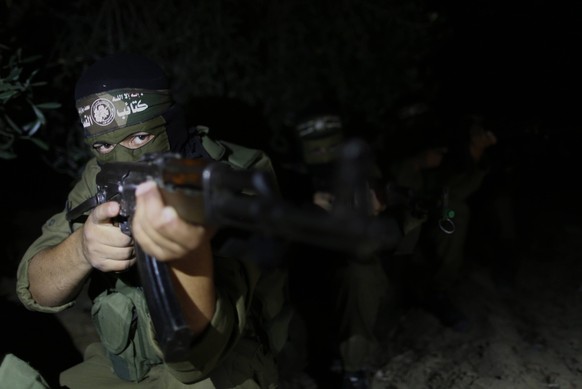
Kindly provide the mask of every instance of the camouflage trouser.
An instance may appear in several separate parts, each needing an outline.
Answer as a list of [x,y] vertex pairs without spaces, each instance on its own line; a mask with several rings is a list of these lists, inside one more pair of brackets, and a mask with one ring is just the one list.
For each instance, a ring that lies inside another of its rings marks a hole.
[[425,259],[431,262],[429,265],[433,270],[431,286],[433,290],[441,291],[445,291],[454,285],[459,278],[464,259],[465,244],[467,237],[468,227],[470,216],[470,208],[465,202],[455,202],[450,205],[455,212],[455,216],[453,220],[455,224],[455,229],[453,234],[446,234],[437,228],[431,228],[428,235],[434,253],[429,253]]
[[330,358],[340,357],[344,369],[354,371],[363,368],[375,349],[378,342],[375,332],[379,310],[390,289],[387,276],[379,258],[373,257],[364,262],[358,262],[330,253],[317,253],[319,254],[297,259],[291,277],[294,300],[295,317],[290,326],[290,338],[284,355],[286,363],[296,370],[309,366],[311,370],[329,369]]
[[466,203],[460,202],[449,205],[456,211],[453,220],[456,228],[452,234],[446,234],[439,227],[436,219],[429,219],[412,231],[419,236],[412,249],[408,249],[403,255],[397,253],[389,259],[388,274],[401,300],[405,306],[423,301],[438,292],[445,292],[456,284],[460,276],[464,260],[465,243],[467,238],[468,226],[470,215],[470,210]]
[[336,303],[339,322],[339,351],[345,371],[357,371],[362,369],[372,356],[379,345],[375,333],[375,328],[379,310],[388,292],[388,280],[379,258],[375,258],[365,263],[351,262],[337,272],[335,279],[338,293]]
[[184,384],[178,381],[163,364],[158,365],[153,367],[142,381],[138,383],[125,381],[119,378],[114,374],[112,365],[100,343],[94,343],[88,346],[84,356],[84,362],[61,373],[60,381],[61,385],[73,389],[95,389],[99,388],[116,389],[142,388],[155,389],[163,388],[168,389],[193,388],[198,389],[275,389],[277,385],[277,369],[273,360],[268,354],[264,354],[261,347],[253,341],[245,339],[241,339],[233,351],[217,368],[210,377],[198,382],[190,384]]

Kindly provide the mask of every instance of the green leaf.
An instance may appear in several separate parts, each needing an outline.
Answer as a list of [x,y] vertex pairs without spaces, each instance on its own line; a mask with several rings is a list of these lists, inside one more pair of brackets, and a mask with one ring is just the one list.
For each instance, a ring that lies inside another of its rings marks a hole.
[[10,151],[1,151],[0,149],[0,159],[6,159],[4,160],[11,159],[15,159],[17,156],[14,152]]
[[39,119],[34,121],[30,122],[22,126],[22,128],[27,135],[30,136],[34,135],[38,130],[41,127],[42,123]]
[[1,92],[0,95],[0,100],[8,100],[18,93],[19,92],[17,92],[13,90],[8,90],[10,91]]
[[30,83],[30,86],[33,87],[44,86],[48,84],[46,81],[37,81],[33,83]]
[[30,63],[42,58],[42,56],[40,55],[31,55],[31,56],[21,59],[20,63]]
[[36,107],[40,109],[57,109],[61,107],[62,105],[61,103],[53,102],[46,102],[48,103],[44,103],[36,104]]
[[12,67],[10,74],[6,77],[6,81],[7,80],[14,82],[18,81],[20,77],[22,70],[23,69],[15,67],[13,69]]
[[44,114],[38,107],[31,103],[30,104],[37,118],[40,122],[42,124],[46,124],[46,119]]
[[13,134],[2,133],[2,137],[0,139],[0,150],[6,150],[11,149],[14,142],[15,138]]
[[13,130],[18,134],[22,134],[22,129],[7,115],[5,115],[4,119],[5,119]]
[[26,89],[28,89],[32,88],[32,80],[36,74],[37,74],[39,70],[37,69],[33,71],[32,71],[28,78],[26,80],[24,84]]

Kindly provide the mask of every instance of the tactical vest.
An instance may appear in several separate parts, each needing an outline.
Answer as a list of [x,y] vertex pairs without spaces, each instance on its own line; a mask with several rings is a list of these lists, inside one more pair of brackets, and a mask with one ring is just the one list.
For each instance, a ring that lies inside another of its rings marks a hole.
[[[93,287],[93,296],[92,319],[102,343],[117,375],[124,380],[138,382],[144,378],[152,366],[163,363],[162,354],[157,345],[149,312],[142,288],[126,282],[126,278],[106,273],[102,274],[109,280],[105,283],[96,281]],[[267,280],[260,282],[254,297],[255,303],[252,309],[255,317],[253,328],[268,328],[260,337],[266,338],[267,345],[271,345],[272,351],[278,351],[286,339],[289,314],[283,312],[284,298],[283,294],[274,294],[269,291],[282,288],[283,279],[272,274]],[[208,137],[208,128],[200,126],[193,128],[194,140],[186,157],[208,157],[228,164],[239,169],[246,169],[250,168],[264,170],[271,174],[276,182],[276,177],[270,159],[264,152],[227,142],[214,140]]]

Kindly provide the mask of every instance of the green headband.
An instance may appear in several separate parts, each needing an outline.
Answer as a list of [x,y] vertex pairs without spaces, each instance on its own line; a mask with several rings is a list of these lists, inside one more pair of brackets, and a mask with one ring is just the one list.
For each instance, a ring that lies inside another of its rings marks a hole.
[[76,104],[83,127],[85,138],[93,138],[128,126],[132,126],[149,120],[166,112],[172,103],[169,90],[122,89],[118,89],[94,94],[78,99]]
[[303,122],[296,127],[297,134],[301,138],[307,138],[323,136],[328,134],[342,131],[342,123],[340,117],[336,115],[321,115],[307,121]]

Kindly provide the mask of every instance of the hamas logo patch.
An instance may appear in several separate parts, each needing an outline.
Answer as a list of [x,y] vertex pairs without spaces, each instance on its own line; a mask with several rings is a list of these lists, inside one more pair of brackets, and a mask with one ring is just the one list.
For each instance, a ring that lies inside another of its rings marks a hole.
[[139,89],[117,89],[106,92],[102,92],[81,98],[76,101],[77,110],[84,130],[84,137],[92,137],[122,128],[145,122],[166,112],[172,103],[168,90],[158,90],[154,91]]
[[115,108],[114,104],[110,101],[103,98],[99,98],[92,103],[91,110],[91,115],[94,123],[100,126],[106,126],[112,122],[115,118]]

